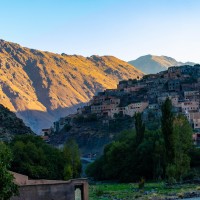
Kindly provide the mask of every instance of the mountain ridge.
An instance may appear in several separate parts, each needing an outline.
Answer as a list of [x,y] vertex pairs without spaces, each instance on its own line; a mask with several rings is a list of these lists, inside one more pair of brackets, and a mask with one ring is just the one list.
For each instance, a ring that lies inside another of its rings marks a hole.
[[30,125],[32,129],[37,132],[42,128],[48,127],[58,118],[74,112],[78,106],[79,107],[90,100],[96,93],[107,88],[115,88],[120,80],[132,78],[139,78],[143,76],[143,73],[126,62],[119,59],[113,56],[99,56],[95,55],[88,57],[77,55],[58,54],[45,51],[42,51],[20,46],[19,44],[8,42],[4,40],[0,40],[0,95],[1,103],[22,118],[29,127]]
[[152,74],[157,73],[161,71],[167,70],[169,66],[170,67],[173,66],[190,65],[192,66],[197,63],[189,62],[180,62],[171,57],[167,56],[158,56],[149,54],[140,57],[135,60],[129,61],[128,63],[134,66],[138,69],[147,74]]

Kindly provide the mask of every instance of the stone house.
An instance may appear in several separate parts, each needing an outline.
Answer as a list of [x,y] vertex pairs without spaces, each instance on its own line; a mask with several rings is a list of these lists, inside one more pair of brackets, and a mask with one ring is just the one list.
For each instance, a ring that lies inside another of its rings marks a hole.
[[195,101],[187,101],[183,102],[180,102],[179,104],[183,113],[188,112],[194,111],[198,112],[199,110],[199,103]]
[[131,86],[124,88],[124,92],[129,93],[138,91],[146,86],[142,85],[133,85],[135,86]]
[[168,71],[168,75],[170,73],[181,73],[182,71],[181,72],[181,67],[171,66],[173,67],[169,67],[167,71]]
[[197,84],[189,83],[181,83],[181,90],[184,91],[192,91],[197,89],[198,88]]
[[178,80],[174,79],[176,80],[169,80],[168,83],[168,90],[171,91],[180,91],[180,80]]
[[171,95],[168,93],[167,95],[159,96],[157,99],[157,101],[160,107],[163,103],[164,103],[167,98],[168,98],[172,101],[172,105],[176,107],[178,106],[179,96],[177,95]]
[[91,105],[91,113],[95,113],[101,115],[107,116],[111,116],[112,115],[111,113],[111,109],[113,109],[120,105],[120,99],[112,96],[109,96],[105,98],[104,99],[101,103],[97,104],[95,104]]
[[198,65],[191,66],[187,65],[183,66],[181,66],[180,69],[181,73],[184,74],[198,74],[198,73],[200,70],[200,66]]
[[137,112],[141,113],[148,107],[149,103],[147,102],[139,102],[135,103],[132,103],[126,106],[124,112],[124,114],[132,117],[136,114],[134,113],[139,113]]
[[91,106],[91,113],[93,113],[100,114],[102,111],[102,104],[95,104]]
[[67,117],[63,117],[61,118],[57,121],[53,123],[53,131],[55,132],[59,132],[66,124],[70,125],[73,117],[73,115],[68,115]]
[[51,134],[52,133],[52,129],[50,128],[45,128],[47,129],[42,129],[41,135],[43,136],[47,136]]
[[192,125],[193,129],[200,129],[200,112],[186,112],[185,114],[187,118],[191,125]]
[[112,97],[114,98],[110,98],[110,104],[117,105],[121,104],[120,103],[120,98],[118,98]]
[[169,67],[168,70],[168,77],[172,79],[177,79],[175,78],[181,77],[181,71],[179,67]]
[[113,108],[108,112],[108,116],[111,118],[114,118],[115,114],[119,114],[119,107],[115,107],[117,108]]
[[200,102],[200,92],[196,90],[191,90],[187,91],[184,91],[184,99],[187,101],[195,101]]
[[152,103],[148,105],[148,109],[155,110],[157,110],[161,107],[156,103]]
[[98,96],[94,96],[90,102],[90,105],[97,104],[99,104],[103,102],[104,100],[105,102],[106,96],[102,96],[100,95]]
[[123,116],[124,115],[125,115],[126,108],[124,107],[114,107],[116,108],[112,108],[112,109],[108,111],[108,116],[113,119],[116,114],[119,114]]

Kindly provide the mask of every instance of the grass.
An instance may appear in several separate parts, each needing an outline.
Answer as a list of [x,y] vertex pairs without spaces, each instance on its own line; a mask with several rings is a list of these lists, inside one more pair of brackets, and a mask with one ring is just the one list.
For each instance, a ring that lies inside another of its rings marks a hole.
[[161,183],[146,183],[143,192],[142,190],[138,191],[138,184],[133,183],[125,184],[115,184],[101,183],[94,185],[90,185],[89,190],[89,199],[92,200],[112,200],[110,199],[117,200],[123,200],[140,199],[149,200],[156,196],[161,198],[167,196],[176,196],[181,198],[182,197],[184,193],[189,192],[200,190],[200,185],[190,184],[181,185],[172,187],[166,187],[164,183],[160,182]]

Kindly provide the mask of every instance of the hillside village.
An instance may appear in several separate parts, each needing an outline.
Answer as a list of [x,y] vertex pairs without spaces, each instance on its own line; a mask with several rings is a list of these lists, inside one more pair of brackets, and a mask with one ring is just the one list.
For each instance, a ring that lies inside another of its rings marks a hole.
[[145,75],[142,79],[132,79],[120,81],[116,89],[108,89],[103,92],[99,92],[87,105],[81,108],[78,108],[77,113],[60,119],[59,121],[55,122],[53,128],[49,129],[43,129],[43,133],[47,136],[53,131],[54,133],[59,132],[65,127],[70,128],[73,124],[74,119],[80,118],[87,119],[90,117],[91,119],[96,118],[103,124],[109,124],[112,120],[120,116],[123,117],[133,117],[135,113],[139,112],[143,113],[143,118],[147,123],[153,115],[154,120],[159,121],[161,114],[161,106],[166,99],[166,98],[170,98],[172,102],[174,112],[183,114],[186,116],[194,130],[194,139],[197,144],[200,137],[200,65],[190,66],[186,65],[179,67],[171,67],[167,70],[156,74]]

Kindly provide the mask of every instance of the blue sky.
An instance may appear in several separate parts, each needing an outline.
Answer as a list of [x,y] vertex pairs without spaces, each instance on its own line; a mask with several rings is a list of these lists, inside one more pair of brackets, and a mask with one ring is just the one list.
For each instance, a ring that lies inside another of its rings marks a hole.
[[15,42],[27,47],[59,53],[74,54],[78,54],[88,56],[95,54],[100,55],[113,55],[127,61],[135,59],[140,56],[145,54],[164,55],[170,56],[180,61],[189,61],[200,62],[200,0],[0,0],[0,38],[9,41]]

